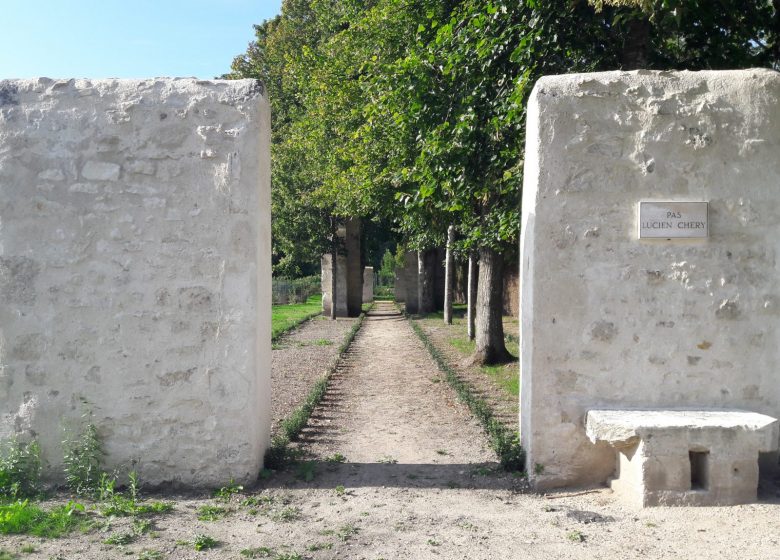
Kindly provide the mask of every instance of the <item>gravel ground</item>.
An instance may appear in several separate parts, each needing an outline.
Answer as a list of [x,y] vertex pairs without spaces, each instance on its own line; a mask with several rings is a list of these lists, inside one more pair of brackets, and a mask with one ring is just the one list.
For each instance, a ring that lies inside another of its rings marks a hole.
[[[21,557],[90,560],[140,558],[143,549],[160,552],[151,558],[182,559],[272,558],[276,560],[515,559],[628,559],[643,558],[780,559],[780,500],[777,489],[769,484],[762,492],[759,503],[725,508],[640,508],[621,502],[606,488],[541,495],[529,492],[523,479],[501,472],[481,430],[442,380],[435,365],[407,323],[390,306],[380,305],[368,316],[305,436],[301,450],[308,460],[263,480],[258,488],[232,497],[228,504],[206,496],[164,496],[174,503],[174,513],[154,517],[152,531],[121,547],[102,543],[111,534],[130,530],[130,518],[110,519],[108,528],[53,541],[24,536],[1,536],[0,547],[14,552],[29,544],[37,550]],[[191,543],[196,534],[206,534],[219,541],[216,549],[196,552]],[[205,505],[225,508],[224,514],[211,521],[198,520],[198,509]]]
[[280,337],[272,352],[272,429],[274,433],[281,421],[291,413],[305,398],[312,384],[326,372],[338,358],[338,350],[350,329],[356,322],[357,318],[342,318],[332,321],[319,315]]

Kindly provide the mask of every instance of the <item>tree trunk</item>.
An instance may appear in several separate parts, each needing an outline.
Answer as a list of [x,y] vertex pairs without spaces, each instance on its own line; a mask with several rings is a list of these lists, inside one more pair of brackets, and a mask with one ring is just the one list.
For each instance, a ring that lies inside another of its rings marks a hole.
[[487,365],[507,362],[514,359],[505,347],[502,318],[503,298],[503,256],[491,248],[480,248],[479,253],[480,260],[476,307],[476,350],[471,363],[478,365]]
[[432,250],[418,251],[418,296],[419,300],[418,309],[418,313],[423,314],[431,313],[436,310],[435,301],[435,288],[434,284],[435,280],[436,250]]
[[454,278],[455,274],[454,257],[452,249],[455,239],[455,228],[451,224],[448,228],[445,264],[445,277],[444,300],[444,311],[443,316],[445,324],[452,324],[453,304]]
[[337,289],[337,266],[338,248],[337,225],[335,218],[331,218],[331,297],[330,320],[336,320]]
[[650,45],[650,23],[646,16],[642,16],[637,19],[632,20],[629,24],[629,30],[620,56],[621,60],[621,66],[623,70],[629,70],[644,69],[648,67],[648,56]]
[[469,253],[468,266],[467,293],[467,314],[468,336],[470,340],[474,340],[475,336],[475,306],[477,291],[477,260],[476,255],[473,251]]

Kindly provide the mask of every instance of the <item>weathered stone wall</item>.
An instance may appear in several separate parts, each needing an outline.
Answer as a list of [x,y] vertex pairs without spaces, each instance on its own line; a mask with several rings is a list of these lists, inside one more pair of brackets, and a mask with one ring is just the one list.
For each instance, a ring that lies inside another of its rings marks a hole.
[[[535,483],[541,487],[603,482],[615,467],[613,450],[588,442],[583,425],[586,410],[596,408],[667,407],[733,407],[780,416],[780,384],[778,380],[780,313],[778,242],[780,238],[780,75],[765,69],[733,72],[616,72],[543,78],[537,84],[529,104],[521,244],[521,431],[531,474],[536,464],[544,466]],[[637,240],[637,203],[647,200],[709,201],[709,238],[705,240]]]
[[364,267],[363,274],[363,279],[362,302],[365,303],[369,303],[373,302],[374,296],[374,267]]
[[[336,316],[340,317],[344,317],[348,316],[347,300],[347,284],[346,280],[347,260],[346,255],[340,254],[337,256],[336,281]],[[331,295],[332,291],[332,256],[329,252],[321,256],[321,275],[322,307],[324,316],[330,316],[332,299]]]
[[61,477],[63,425],[75,426],[85,409],[91,410],[106,451],[106,468],[137,469],[143,483],[205,485],[256,479],[270,435],[270,111],[260,83],[253,81],[198,81],[191,79],[60,81],[45,79],[0,82],[0,437],[38,437],[49,477]]

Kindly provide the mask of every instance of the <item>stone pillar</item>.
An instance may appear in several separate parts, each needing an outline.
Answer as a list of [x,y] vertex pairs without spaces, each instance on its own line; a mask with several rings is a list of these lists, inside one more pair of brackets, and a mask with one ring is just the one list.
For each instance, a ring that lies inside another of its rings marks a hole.
[[[341,240],[342,253],[338,255],[337,266],[337,278],[336,287],[337,291],[336,312],[336,317],[358,316],[362,310],[363,281],[362,276],[360,235],[361,224],[359,219],[350,219],[338,228],[337,234]],[[323,297],[322,302],[324,315],[330,316],[331,294],[331,254],[324,254],[321,258],[321,281]]]
[[[780,417],[780,385],[777,381],[777,365],[780,361],[780,293],[778,289],[778,240],[780,236],[779,148],[780,144],[780,73],[753,68],[743,71],[675,72],[636,71],[542,77],[529,99],[521,232],[521,434],[529,471],[537,488],[602,483],[615,472],[615,450],[588,441],[583,421],[588,410],[653,408],[740,409]],[[661,217],[640,219],[640,202],[653,201],[666,208]],[[698,218],[684,218],[686,211],[678,202],[709,203]],[[641,226],[666,230],[664,236],[639,239]],[[700,238],[689,237],[693,228],[703,232]]]
[[363,303],[369,303],[373,302],[374,296],[374,271],[373,267],[365,267],[363,271],[363,284],[362,299]]
[[136,470],[144,484],[215,487],[230,479],[246,484],[256,480],[270,436],[270,320],[271,298],[270,169],[270,109],[261,84],[255,80],[215,81],[188,79],[113,80],[40,80],[0,80],[0,438],[39,439],[46,478],[61,482],[63,425],[78,431],[84,410],[90,411],[105,450],[105,469]]
[[401,286],[405,304],[405,308],[408,313],[417,313],[418,309],[418,261],[417,252],[413,251],[407,251],[404,255],[404,265],[401,269],[396,269],[396,285]]
[[346,234],[345,245],[347,257],[346,268],[347,292],[347,314],[352,317],[358,317],[362,311],[363,293],[363,266],[361,260],[361,221],[357,218],[351,218],[346,221],[345,234]]
[[[336,305],[336,317],[344,317],[348,316],[347,299],[347,284],[346,280],[347,258],[345,255],[338,255],[337,266],[337,279],[336,288],[337,292]],[[331,303],[332,299],[331,294],[332,286],[331,282],[332,274],[332,258],[331,254],[327,253],[321,256],[321,276],[322,300],[323,315],[330,317]]]

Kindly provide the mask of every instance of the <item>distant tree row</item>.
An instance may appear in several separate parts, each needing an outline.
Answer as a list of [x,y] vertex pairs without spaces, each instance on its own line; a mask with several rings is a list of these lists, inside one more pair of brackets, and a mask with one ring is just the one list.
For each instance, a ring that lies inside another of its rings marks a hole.
[[536,80],[542,75],[620,69],[714,69],[779,66],[780,60],[780,0],[283,0],[281,15],[255,26],[257,39],[233,62],[231,78],[259,78],[266,84],[272,107],[272,184],[274,263],[276,272],[295,277],[332,248],[335,224],[343,217],[357,216],[391,223],[408,247],[421,250],[444,245],[450,224],[456,233],[453,249],[461,255],[476,255],[480,264],[477,303],[477,363],[498,362],[508,358],[501,326],[501,255],[518,244],[526,101]]

